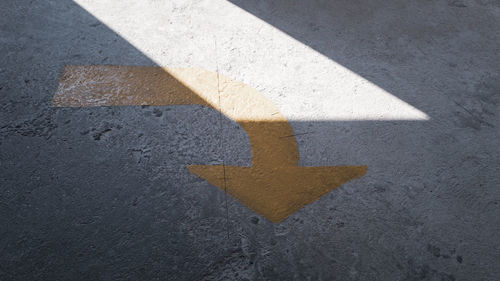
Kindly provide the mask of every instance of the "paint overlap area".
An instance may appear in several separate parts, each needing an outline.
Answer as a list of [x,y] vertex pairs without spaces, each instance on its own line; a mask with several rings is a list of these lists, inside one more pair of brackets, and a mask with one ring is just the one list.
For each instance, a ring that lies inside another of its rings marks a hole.
[[498,114],[500,86],[499,54],[500,36],[494,27],[500,26],[499,5],[491,1],[444,1],[400,3],[396,1],[188,1],[30,1],[1,1],[0,7],[0,133],[0,280],[497,280],[498,270],[500,180]]

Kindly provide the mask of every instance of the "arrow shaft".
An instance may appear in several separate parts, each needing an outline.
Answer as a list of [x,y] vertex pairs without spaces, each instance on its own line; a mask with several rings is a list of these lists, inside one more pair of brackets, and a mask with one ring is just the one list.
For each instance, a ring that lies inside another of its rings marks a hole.
[[273,103],[259,92],[246,84],[216,73],[197,68],[172,68],[150,67],[93,65],[95,66],[66,66],[61,76],[58,89],[53,99],[53,105],[57,107],[123,106],[153,105],[158,106],[183,105],[193,104],[207,106],[215,109],[237,122],[246,132],[249,137],[252,150],[252,165],[256,167],[269,168],[283,166],[298,166],[299,154],[293,131],[285,117]]

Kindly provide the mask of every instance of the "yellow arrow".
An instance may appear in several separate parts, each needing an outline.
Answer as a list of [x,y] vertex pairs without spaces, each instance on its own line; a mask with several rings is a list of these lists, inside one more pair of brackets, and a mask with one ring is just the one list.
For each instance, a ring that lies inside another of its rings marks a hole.
[[279,222],[307,204],[312,202],[348,181],[363,176],[366,172],[367,166],[349,166],[303,167],[298,166],[299,154],[293,131],[286,119],[272,102],[250,86],[220,74],[197,68],[172,68],[98,65],[96,66],[66,66],[63,71],[56,94],[53,99],[53,105],[57,107],[118,106],[152,105],[161,106],[196,104],[214,108],[240,124],[249,136],[252,152],[252,167],[245,167],[217,165],[213,166],[201,165],[188,166],[190,171],[227,192],[246,206],[274,222]]

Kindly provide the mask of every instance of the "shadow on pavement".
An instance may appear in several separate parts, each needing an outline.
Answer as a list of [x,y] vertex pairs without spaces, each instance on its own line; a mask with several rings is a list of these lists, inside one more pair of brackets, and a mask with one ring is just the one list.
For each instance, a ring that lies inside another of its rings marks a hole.
[[465,122],[474,127],[491,127],[495,108],[494,103],[499,103],[497,94],[500,87],[500,75],[498,71],[500,35],[496,30],[500,23],[497,11],[500,7],[499,1],[423,1],[345,0],[339,1],[317,0],[312,1],[262,0],[228,0],[232,3],[261,19],[322,54],[426,113],[432,118],[440,118],[442,107],[452,108],[461,112],[466,108],[468,116],[459,116]]

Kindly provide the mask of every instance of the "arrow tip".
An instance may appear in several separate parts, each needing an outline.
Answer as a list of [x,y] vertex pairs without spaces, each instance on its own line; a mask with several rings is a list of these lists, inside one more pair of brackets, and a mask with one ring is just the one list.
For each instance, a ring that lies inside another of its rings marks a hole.
[[334,189],[351,180],[364,176],[367,170],[367,166],[335,166],[313,167],[286,166],[274,168],[228,166],[218,165],[214,166],[198,165],[190,165],[189,169],[192,173],[206,180],[213,185],[225,191],[242,203],[257,213],[276,223],[280,222],[296,211],[320,198]]

